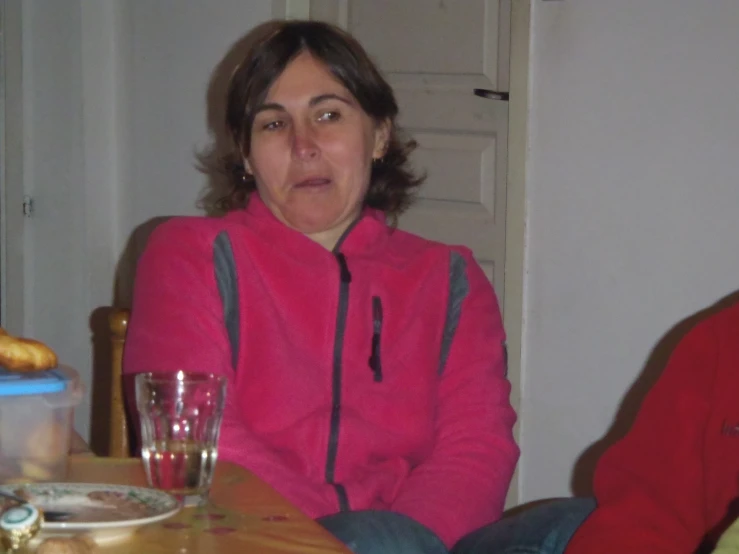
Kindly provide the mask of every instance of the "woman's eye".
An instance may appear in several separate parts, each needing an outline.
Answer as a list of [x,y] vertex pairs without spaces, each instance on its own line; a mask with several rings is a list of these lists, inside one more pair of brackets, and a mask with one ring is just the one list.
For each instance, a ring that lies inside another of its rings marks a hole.
[[320,114],[319,115],[318,120],[321,121],[335,121],[339,119],[341,117],[339,112],[335,111],[327,111]]
[[280,129],[284,126],[284,122],[280,120],[275,120],[273,121],[268,121],[262,124],[261,126],[262,130],[264,130],[271,131]]

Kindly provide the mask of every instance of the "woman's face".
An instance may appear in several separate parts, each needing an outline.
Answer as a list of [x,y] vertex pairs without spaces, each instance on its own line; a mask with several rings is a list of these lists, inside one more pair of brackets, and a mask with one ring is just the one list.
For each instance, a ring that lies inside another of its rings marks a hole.
[[384,155],[389,129],[389,124],[378,125],[364,111],[350,92],[332,75],[324,64],[304,51],[291,61],[270,88],[263,104],[257,108],[251,133],[251,150],[245,161],[247,170],[254,175],[260,197],[279,220],[331,249],[343,232],[359,214],[369,185],[372,161]]

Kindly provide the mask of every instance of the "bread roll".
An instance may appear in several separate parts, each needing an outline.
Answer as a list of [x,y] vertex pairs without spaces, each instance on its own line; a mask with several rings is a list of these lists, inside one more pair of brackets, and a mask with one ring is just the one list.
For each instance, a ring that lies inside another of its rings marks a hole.
[[58,363],[57,357],[54,351],[44,344],[36,340],[17,337],[8,334],[4,329],[0,328],[0,366],[4,367],[13,371],[39,371],[51,369],[56,367]]

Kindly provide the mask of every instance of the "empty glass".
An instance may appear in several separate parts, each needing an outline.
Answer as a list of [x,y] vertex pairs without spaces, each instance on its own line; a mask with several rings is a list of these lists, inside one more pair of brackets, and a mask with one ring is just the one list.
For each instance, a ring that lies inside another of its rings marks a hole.
[[136,399],[141,425],[142,457],[149,485],[166,491],[182,499],[184,506],[202,505],[207,501],[217,458],[217,445],[226,392],[226,377],[203,373],[192,373],[180,371],[175,373],[140,373],[135,377]]

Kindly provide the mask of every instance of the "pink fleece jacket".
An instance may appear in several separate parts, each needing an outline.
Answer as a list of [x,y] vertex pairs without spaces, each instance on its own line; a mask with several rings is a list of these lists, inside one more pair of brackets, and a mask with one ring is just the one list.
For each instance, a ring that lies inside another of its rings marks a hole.
[[[278,221],[255,194],[246,209],[232,212],[223,219],[175,218],[157,228],[139,262],[124,360],[125,372],[193,370],[227,375],[229,382],[218,457],[244,465],[313,518],[348,509],[381,509],[401,512],[432,529],[448,546],[475,528],[499,519],[519,450],[511,437],[515,415],[509,403],[510,387],[505,375],[504,332],[493,288],[467,249],[446,247],[388,227],[381,213],[367,210],[332,253]],[[214,267],[214,244],[219,234],[232,248],[237,277],[239,334],[235,368]]]

